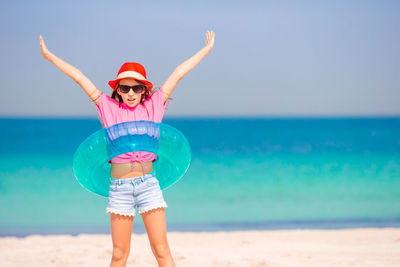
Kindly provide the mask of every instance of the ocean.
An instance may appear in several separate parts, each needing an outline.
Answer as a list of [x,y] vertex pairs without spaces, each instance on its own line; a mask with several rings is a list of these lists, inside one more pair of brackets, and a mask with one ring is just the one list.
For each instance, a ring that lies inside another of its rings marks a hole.
[[[176,128],[186,136],[192,148],[192,160],[186,175],[177,183],[162,192],[167,203],[166,214],[168,231],[217,231],[287,229],[327,229],[369,227],[400,227],[400,118],[170,118],[164,117],[163,122]],[[72,166],[73,155],[79,144],[91,134],[102,127],[98,119],[78,119],[54,118],[44,119],[2,118],[0,136],[0,236],[25,236],[31,234],[55,234],[110,233],[110,217],[105,211],[107,199],[90,193],[80,186],[73,173]],[[145,229],[140,215],[135,217],[133,233],[144,233]]]

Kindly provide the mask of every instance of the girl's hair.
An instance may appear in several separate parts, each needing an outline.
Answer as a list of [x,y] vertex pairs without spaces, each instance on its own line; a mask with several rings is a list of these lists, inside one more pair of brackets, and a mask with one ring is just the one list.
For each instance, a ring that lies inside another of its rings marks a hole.
[[[111,95],[111,99],[112,98],[116,100],[120,103],[124,102],[117,92],[117,89],[119,85],[119,80],[116,84],[114,89]],[[147,86],[144,94],[142,94],[141,98],[140,103],[144,102],[145,99],[151,94],[155,92],[154,90],[148,89],[148,87]],[[166,110],[168,109],[167,107],[169,102],[167,102],[174,99],[170,97],[168,97],[166,105]],[[135,80],[139,83],[144,85],[146,84],[138,80]],[[161,87],[154,87],[159,89]]]

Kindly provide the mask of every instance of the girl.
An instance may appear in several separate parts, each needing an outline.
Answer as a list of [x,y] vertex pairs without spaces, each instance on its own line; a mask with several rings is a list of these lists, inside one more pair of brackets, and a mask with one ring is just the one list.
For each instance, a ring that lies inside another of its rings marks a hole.
[[[153,254],[160,266],[175,266],[170,250],[167,239],[166,218],[164,209],[167,205],[163,198],[162,191],[154,174],[152,163],[157,159],[157,155],[143,151],[122,154],[110,160],[111,166],[108,206],[105,211],[110,214],[113,249],[112,257],[110,266],[125,266],[130,252],[130,243],[135,212],[135,207],[139,208],[139,213],[142,217],[148,236]],[[206,31],[206,45],[193,56],[178,66],[173,72],[160,89],[156,91],[152,90],[153,85],[147,78],[145,69],[141,64],[134,62],[124,63],[119,70],[116,79],[108,82],[113,91],[111,97],[98,90],[92,82],[77,69],[54,55],[47,48],[41,35],[40,38],[41,55],[53,64],[80,85],[95,104],[104,128],[118,123],[142,120],[161,122],[164,114],[166,101],[182,78],[198,64],[213,48],[215,35],[213,31]]]

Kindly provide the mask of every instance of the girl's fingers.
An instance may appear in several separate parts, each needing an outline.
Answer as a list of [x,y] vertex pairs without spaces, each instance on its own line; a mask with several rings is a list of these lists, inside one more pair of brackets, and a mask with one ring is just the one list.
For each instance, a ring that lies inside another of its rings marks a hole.
[[206,44],[211,46],[211,47],[213,46],[215,33],[213,31],[209,30],[207,30],[206,35],[207,41],[206,39]]
[[47,52],[47,48],[41,35],[40,36],[40,47],[43,52]]
[[214,32],[212,31],[207,31],[207,39],[212,39],[214,35]]

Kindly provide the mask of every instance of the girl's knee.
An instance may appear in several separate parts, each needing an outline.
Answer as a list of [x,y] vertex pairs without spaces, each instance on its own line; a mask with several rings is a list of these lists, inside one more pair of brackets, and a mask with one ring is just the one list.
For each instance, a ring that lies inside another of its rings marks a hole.
[[122,248],[115,247],[113,250],[112,259],[114,261],[126,261],[129,255],[130,249],[129,247],[124,249]]
[[170,256],[170,252],[168,244],[167,243],[165,244],[159,244],[154,246],[153,249],[154,255],[158,258],[163,258],[168,257]]

